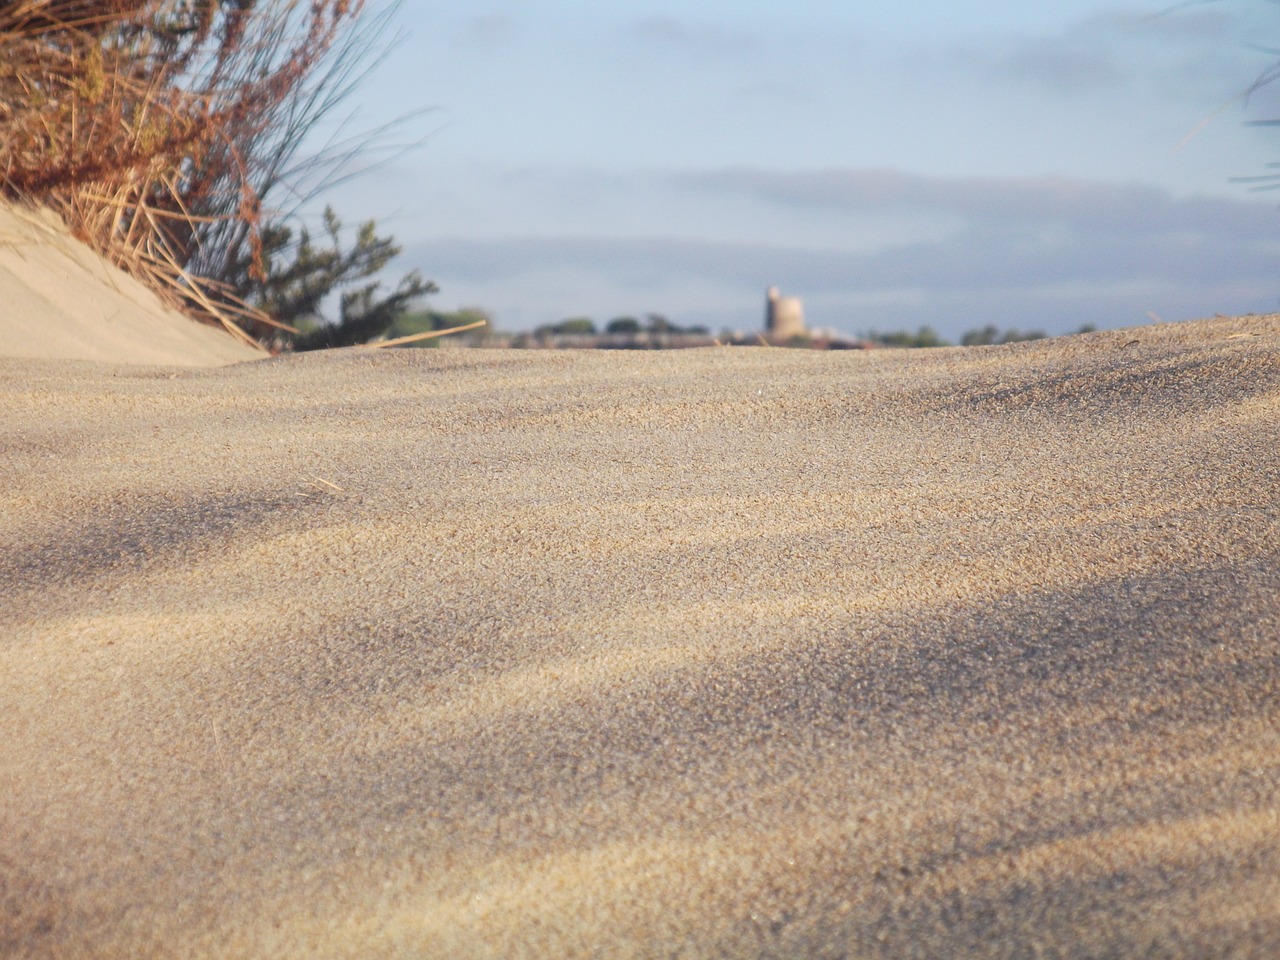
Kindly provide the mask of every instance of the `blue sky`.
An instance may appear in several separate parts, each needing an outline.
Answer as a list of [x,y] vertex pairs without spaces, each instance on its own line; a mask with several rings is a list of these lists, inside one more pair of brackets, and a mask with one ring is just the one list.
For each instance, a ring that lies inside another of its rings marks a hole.
[[603,4],[557,0],[460,3],[405,0],[395,22],[406,34],[350,101],[358,124],[370,126],[424,107],[407,135],[427,138],[419,149],[327,196],[348,222],[373,217],[405,247],[398,268],[416,267],[440,285],[433,307],[486,307],[502,329],[519,330],[568,317],[664,314],[678,323],[750,330],[760,326],[766,286],[804,297],[809,325],[851,334],[930,325],[949,339],[984,323],[1061,333],[1088,322],[1104,328],[1209,315],[1280,310],[1280,194],[1250,192],[1231,177],[1258,174],[1280,153],[1280,130],[1245,126],[1242,121],[1280,115],[1280,89],[1240,102],[1239,95],[1276,57],[1257,46],[1280,45],[1280,8],[1263,0],[1217,0],[1159,15],[1169,4],[908,0],[874,5],[820,0]]

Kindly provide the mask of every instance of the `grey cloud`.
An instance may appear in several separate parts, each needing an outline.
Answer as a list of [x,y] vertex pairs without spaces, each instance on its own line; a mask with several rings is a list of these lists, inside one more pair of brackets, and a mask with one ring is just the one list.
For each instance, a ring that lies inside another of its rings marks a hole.
[[[1229,287],[1271,301],[1280,242],[1255,238],[1228,245],[1171,236],[1157,243],[1109,242],[966,233],[949,239],[898,246],[870,254],[724,243],[592,238],[541,238],[433,241],[411,245],[406,256],[448,287],[450,277],[473,286],[514,287],[539,276],[568,272],[606,278],[620,291],[665,290],[694,281],[723,290],[754,292],[773,282],[816,299],[860,301],[869,297],[890,304],[924,300],[971,325],[981,319],[969,304],[1003,304],[1002,311],[1016,313],[1035,300],[1063,306],[1063,291],[1076,291],[1076,300],[1096,303],[1087,320],[1094,323],[1118,290],[1163,291],[1174,304],[1209,312],[1243,309],[1230,303],[1213,302],[1208,292]],[[562,311],[572,313],[576,306],[566,303]]]
[[695,53],[735,54],[752,50],[756,45],[756,38],[749,32],[728,30],[712,24],[695,22],[664,16],[650,16],[638,20],[633,24],[634,33],[641,41],[664,47],[681,49]]
[[1113,88],[1127,78],[1128,71],[1117,58],[1106,51],[1095,49],[1076,49],[1049,40],[1037,39],[1025,41],[996,54],[988,63],[990,74],[997,79],[1034,82],[1060,92],[1071,93],[1094,89]]
[[1228,37],[1234,24],[1233,11],[1223,6],[1219,0],[1208,0],[1217,5],[1213,10],[1200,0],[1194,0],[1190,3],[1181,3],[1152,12],[1132,10],[1099,14],[1081,21],[1081,27],[1096,26],[1145,39],[1154,36],[1185,40],[1196,43]]
[[1134,184],[1110,184],[1059,177],[1011,178],[933,178],[887,169],[832,170],[791,173],[739,168],[672,176],[688,189],[743,196],[762,203],[833,211],[925,210],[960,218],[967,223],[1009,227],[1029,224],[1068,227],[1096,234],[1111,233],[1132,236],[1182,230],[1213,236],[1259,235],[1277,228],[1275,210],[1267,204],[1218,198],[1177,198],[1158,188]]
[[470,281],[507,282],[528,276],[569,269],[589,273],[605,272],[617,278],[643,274],[671,276],[690,275],[733,284],[756,284],[754,274],[761,263],[779,255],[792,256],[793,252],[729,243],[704,243],[675,239],[638,239],[578,236],[574,237],[531,237],[480,239],[446,238],[407,244],[405,255],[410,261],[438,265],[432,268]]
[[504,43],[514,35],[515,24],[512,18],[503,14],[479,14],[468,17],[464,29],[464,38],[466,42],[480,46],[494,46]]
[[1280,215],[1271,203],[1217,198],[1178,198],[1155,188],[1051,179],[940,180],[888,170],[794,174],[741,170],[671,177],[688,203],[700,193],[740,192],[753,202],[857,210],[913,208],[947,215],[955,222],[949,233],[873,248],[841,249],[838,243],[792,246],[767,242],[589,235],[433,239],[406,245],[405,265],[419,267],[449,294],[451,283],[467,291],[468,299],[485,303],[485,290],[519,307],[536,291],[555,290],[560,299],[544,304],[542,320],[590,308],[571,299],[584,289],[611,291],[619,310],[644,311],[656,303],[683,303],[681,319],[720,325],[751,325],[760,291],[774,282],[807,298],[812,323],[853,331],[929,323],[949,336],[988,322],[1060,332],[1087,322],[1109,327],[1141,322],[1148,309],[1168,318],[1273,309],[1279,289]]
[[1241,43],[1250,36],[1249,15],[1229,10],[1174,9],[1163,12],[1125,10],[1094,14],[1072,22],[1054,35],[991,35],[978,42],[968,40],[951,47],[943,56],[998,84],[1030,84],[1067,97],[1092,92],[1118,92],[1135,83],[1177,97],[1241,81]]
[[1133,67],[1123,56],[1114,24],[1096,19],[1078,22],[1053,36],[1004,35],[993,34],[977,39],[972,38],[957,42],[939,54],[942,61],[952,63],[984,80],[1003,86],[1033,85],[1039,89],[1068,96],[1117,88],[1131,77]]
[[770,108],[782,106],[791,107],[809,102],[812,97],[795,84],[771,82],[755,82],[734,89],[731,93],[731,98],[741,104]]

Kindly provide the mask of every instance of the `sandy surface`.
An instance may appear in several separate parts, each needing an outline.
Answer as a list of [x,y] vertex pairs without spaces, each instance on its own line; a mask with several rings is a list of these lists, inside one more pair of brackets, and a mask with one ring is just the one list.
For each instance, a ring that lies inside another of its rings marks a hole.
[[1280,935],[1280,317],[1199,322],[997,348],[821,353],[747,347],[664,353],[342,351],[202,370],[0,360],[0,957],[1277,957]]
[[0,203],[0,357],[82,360],[126,364],[166,364],[180,366],[214,366],[264,357],[265,353],[239,342],[223,330],[193,321],[163,305],[153,292],[104,261],[72,237],[52,213]]

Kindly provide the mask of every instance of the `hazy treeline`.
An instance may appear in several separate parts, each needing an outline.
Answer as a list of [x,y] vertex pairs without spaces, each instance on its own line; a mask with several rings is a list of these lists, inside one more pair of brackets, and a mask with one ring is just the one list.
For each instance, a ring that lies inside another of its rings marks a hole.
[[[923,348],[949,346],[955,345],[941,337],[930,327],[924,326],[914,333],[903,331],[881,333],[873,331],[863,336],[863,339],[882,346],[901,348]],[[1049,336],[1041,330],[1020,331],[1014,327],[1001,332],[994,324],[966,331],[959,340],[960,346],[983,346],[1045,339]],[[1078,334],[1092,332],[1097,329],[1093,324],[1085,324],[1073,332]]]

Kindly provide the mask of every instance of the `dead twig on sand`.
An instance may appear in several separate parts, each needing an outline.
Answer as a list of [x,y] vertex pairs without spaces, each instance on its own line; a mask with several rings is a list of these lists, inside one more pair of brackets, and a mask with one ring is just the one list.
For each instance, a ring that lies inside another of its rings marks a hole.
[[[345,492],[344,488],[322,477],[315,476],[305,478],[308,484],[313,487],[322,492],[327,488],[335,492]],[[312,491],[303,491],[301,495],[309,495]]]
[[443,330],[436,330],[378,342],[367,343],[358,345],[360,347],[373,349],[391,347],[430,339],[470,330],[486,325],[487,320],[481,320],[473,323]]

